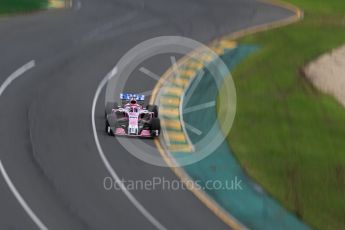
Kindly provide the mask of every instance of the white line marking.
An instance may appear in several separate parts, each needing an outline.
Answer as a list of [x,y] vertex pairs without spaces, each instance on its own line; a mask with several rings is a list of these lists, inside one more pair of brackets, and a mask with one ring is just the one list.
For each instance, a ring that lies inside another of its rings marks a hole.
[[142,215],[154,225],[157,229],[162,230],[166,230],[166,228],[148,212],[145,208],[127,189],[111,165],[103,151],[99,141],[96,129],[95,118],[95,111],[98,98],[103,88],[111,78],[115,76],[117,72],[117,67],[115,66],[112,70],[100,83],[98,87],[94,96],[92,107],[92,125],[94,137],[98,151],[99,154],[106,168],[117,184],[119,184],[122,191],[134,206],[140,211]]
[[35,66],[35,62],[36,61],[32,60],[18,69],[10,75],[0,87],[0,96],[1,96],[7,87],[17,78]]
[[26,202],[22,197],[12,182],[7,173],[0,159],[0,170],[2,175],[6,182],[12,193],[25,211],[30,217],[35,224],[37,225],[40,230],[48,230],[48,229],[35,214]]
[[[48,229],[43,223],[36,215],[29,206],[20,194],[12,182],[7,173],[0,159],[0,170],[3,177],[8,186],[12,193],[25,211],[36,225],[37,225],[40,230],[48,230]],[[35,62],[36,61],[32,60],[31,61],[21,67],[11,74],[0,87],[0,97],[6,89],[13,81],[32,68],[35,67]]]
[[187,109],[184,109],[183,113],[186,114],[192,112],[193,112],[204,109],[215,106],[216,105],[215,101],[210,101],[212,102],[209,102],[198,105],[186,108]]

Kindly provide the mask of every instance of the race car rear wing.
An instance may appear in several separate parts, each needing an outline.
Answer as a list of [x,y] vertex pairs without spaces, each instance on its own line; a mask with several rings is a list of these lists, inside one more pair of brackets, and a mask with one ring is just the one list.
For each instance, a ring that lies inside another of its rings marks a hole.
[[121,100],[125,100],[127,101],[133,99],[133,98],[138,101],[144,101],[145,99],[145,95],[141,95],[128,93],[122,93],[120,94],[120,98]]

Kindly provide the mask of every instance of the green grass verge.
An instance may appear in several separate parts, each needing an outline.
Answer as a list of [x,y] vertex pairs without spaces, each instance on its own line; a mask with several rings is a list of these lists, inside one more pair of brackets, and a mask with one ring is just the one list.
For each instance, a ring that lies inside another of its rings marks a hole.
[[[305,19],[297,24],[245,37],[239,41],[243,44],[253,44],[261,46],[260,50],[241,63],[232,73],[236,84],[238,100],[237,113],[233,128],[227,139],[241,164],[249,175],[260,183],[275,198],[309,224],[316,229],[345,229],[345,109],[332,98],[319,92],[300,74],[300,69],[307,63],[322,54],[345,43],[345,0],[288,0],[305,11]],[[221,92],[218,105],[220,110],[222,105],[226,105],[226,101]]]
[[47,4],[47,0],[0,0],[0,14],[10,14],[24,12],[29,12],[35,10],[44,8]]

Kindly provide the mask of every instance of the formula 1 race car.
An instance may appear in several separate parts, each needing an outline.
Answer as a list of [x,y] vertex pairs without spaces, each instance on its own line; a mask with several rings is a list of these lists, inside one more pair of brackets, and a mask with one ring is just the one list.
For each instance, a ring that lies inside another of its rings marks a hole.
[[120,98],[122,101],[122,105],[120,106],[115,102],[113,103],[109,101],[106,105],[105,114],[106,122],[105,129],[108,135],[112,136],[116,135],[123,136],[128,136],[147,137],[151,138],[159,136],[160,132],[160,120],[158,117],[158,107],[155,105],[147,105],[145,109],[142,104],[144,100],[144,95],[128,94],[120,94]]

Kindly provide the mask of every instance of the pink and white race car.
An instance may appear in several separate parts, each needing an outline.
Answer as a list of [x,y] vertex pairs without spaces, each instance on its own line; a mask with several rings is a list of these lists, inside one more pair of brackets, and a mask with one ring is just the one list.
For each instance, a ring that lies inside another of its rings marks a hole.
[[116,135],[123,136],[133,136],[150,138],[159,136],[160,132],[160,120],[158,117],[158,107],[155,105],[149,105],[145,108],[139,103],[144,101],[144,95],[128,94],[120,94],[120,98],[122,101],[122,106],[119,106],[118,103],[114,103],[108,102],[106,105],[105,115],[106,119],[106,124],[105,129],[108,135],[112,136]]

